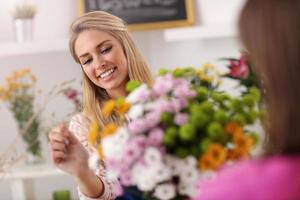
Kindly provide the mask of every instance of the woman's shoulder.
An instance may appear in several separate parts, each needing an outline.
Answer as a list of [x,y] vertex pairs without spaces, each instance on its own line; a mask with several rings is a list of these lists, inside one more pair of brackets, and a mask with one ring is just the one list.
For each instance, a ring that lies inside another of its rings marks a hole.
[[275,198],[278,199],[296,199],[300,198],[300,193],[299,189],[300,185],[300,174],[297,172],[300,167],[300,156],[276,156],[268,158],[241,162],[236,164],[233,166],[225,168],[219,172],[216,179],[199,185],[202,192],[197,199],[220,199],[220,197],[227,197],[222,199],[229,199],[233,200],[238,199],[261,199],[270,200]]

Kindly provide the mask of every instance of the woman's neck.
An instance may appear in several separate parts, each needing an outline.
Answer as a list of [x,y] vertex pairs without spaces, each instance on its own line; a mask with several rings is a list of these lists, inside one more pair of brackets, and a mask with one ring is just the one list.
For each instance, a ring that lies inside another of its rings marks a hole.
[[113,90],[107,91],[108,94],[111,99],[116,99],[121,97],[125,97],[129,94],[127,93],[125,88],[123,88],[118,90]]

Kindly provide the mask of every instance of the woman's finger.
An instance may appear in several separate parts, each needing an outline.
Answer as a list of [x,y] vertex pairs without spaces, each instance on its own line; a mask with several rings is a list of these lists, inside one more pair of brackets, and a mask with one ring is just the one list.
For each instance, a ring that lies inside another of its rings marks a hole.
[[49,142],[49,149],[53,151],[62,151],[66,152],[66,144],[61,142],[57,142],[53,141],[54,142]]
[[52,157],[51,155],[52,161],[54,164],[58,164],[59,163],[65,159],[66,155],[63,151],[52,151]]
[[48,136],[49,137],[49,141],[55,141],[59,142],[64,143],[67,138],[63,133],[54,131],[51,131]]

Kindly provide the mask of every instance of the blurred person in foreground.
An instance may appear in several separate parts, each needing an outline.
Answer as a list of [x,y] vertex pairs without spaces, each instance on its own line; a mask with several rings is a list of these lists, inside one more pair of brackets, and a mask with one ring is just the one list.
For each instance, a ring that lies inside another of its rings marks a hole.
[[[129,80],[133,80],[150,85],[152,82],[152,76],[147,65],[133,41],[125,23],[119,18],[106,12],[100,11],[94,11],[81,16],[74,21],[71,26],[70,51],[75,61],[81,66],[83,78],[83,112],[79,113],[72,118],[70,122],[69,129],[65,126],[61,125],[53,129],[49,134],[49,147],[52,161],[56,167],[73,176],[78,186],[78,192],[81,200],[114,200],[116,196],[118,185],[118,181],[112,179],[107,176],[105,168],[105,162],[97,163],[96,169],[89,169],[88,158],[95,153],[95,149],[88,143],[88,133],[92,122],[95,122],[102,126],[112,122],[118,123],[120,119],[113,115],[109,120],[102,115],[103,106],[108,100],[121,98],[127,96],[126,85]],[[133,198],[130,196],[122,198],[128,199]]]
[[240,38],[245,48],[249,53],[254,65],[255,69],[263,83],[263,87],[265,91],[265,101],[267,110],[266,125],[267,138],[265,146],[265,155],[257,160],[243,161],[233,166],[222,169],[215,179],[200,184],[199,189],[199,193],[195,200],[217,200],[221,199],[236,200],[293,200],[300,199],[300,88],[299,80],[300,70],[300,0],[248,0],[242,10],[239,21]]

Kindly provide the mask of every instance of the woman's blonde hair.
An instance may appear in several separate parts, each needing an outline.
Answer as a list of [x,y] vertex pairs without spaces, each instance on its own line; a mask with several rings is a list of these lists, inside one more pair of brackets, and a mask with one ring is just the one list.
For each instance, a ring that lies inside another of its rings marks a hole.
[[[77,39],[81,32],[88,30],[98,30],[103,31],[111,35],[119,41],[122,47],[127,60],[128,68],[128,75],[130,80],[133,80],[150,85],[153,81],[151,73],[147,64],[134,43],[132,38],[128,30],[126,25],[123,20],[115,16],[103,11],[95,11],[83,15],[79,17],[71,24],[70,33],[71,35],[69,43],[70,52],[77,63],[81,64],[75,52],[75,44]],[[109,97],[104,89],[97,86],[88,78],[83,71],[83,112],[87,115],[90,120],[96,120],[100,125],[104,125],[110,121],[118,121],[118,119],[113,117],[108,120],[103,118],[101,111],[101,107],[105,101],[109,99]]]

